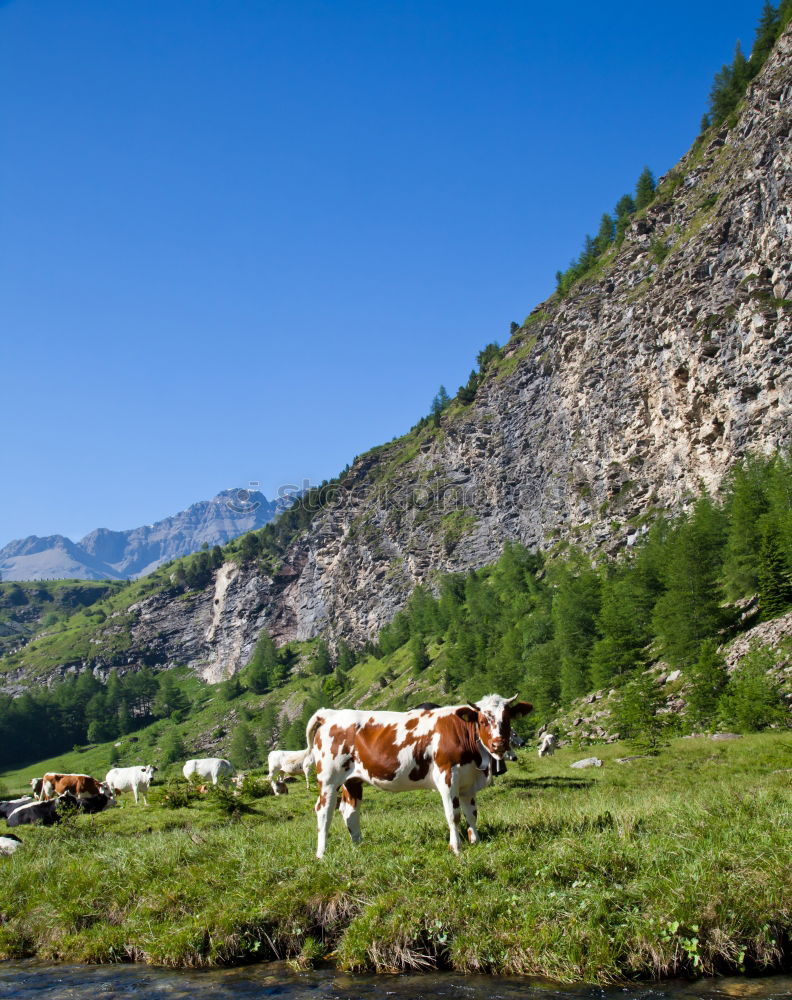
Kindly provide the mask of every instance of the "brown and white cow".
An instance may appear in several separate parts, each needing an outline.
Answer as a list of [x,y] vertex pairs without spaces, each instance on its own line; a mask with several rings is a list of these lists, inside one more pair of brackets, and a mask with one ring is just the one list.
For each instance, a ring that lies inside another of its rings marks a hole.
[[494,761],[500,761],[510,745],[510,720],[533,710],[530,704],[492,694],[477,703],[403,712],[318,709],[307,724],[307,745],[312,748],[320,794],[315,807],[318,821],[317,857],[322,858],[338,792],[342,788],[341,813],[354,843],[360,840],[359,810],[363,782],[392,791],[433,788],[440,793],[449,830],[449,848],[458,855],[460,806],[467,822],[469,842],[477,842],[475,794],[491,782]]
[[107,786],[91,776],[80,774],[47,773],[43,776],[41,791],[38,798],[48,800],[60,795],[67,791],[78,797],[87,797],[96,796],[104,792],[109,792]]

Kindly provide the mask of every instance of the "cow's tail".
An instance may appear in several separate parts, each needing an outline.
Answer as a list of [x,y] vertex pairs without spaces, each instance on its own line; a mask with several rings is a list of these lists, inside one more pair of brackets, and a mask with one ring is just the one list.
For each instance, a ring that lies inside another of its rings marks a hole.
[[325,709],[319,709],[312,715],[307,724],[306,729],[306,745],[311,755],[313,752],[313,743],[315,732],[325,722]]

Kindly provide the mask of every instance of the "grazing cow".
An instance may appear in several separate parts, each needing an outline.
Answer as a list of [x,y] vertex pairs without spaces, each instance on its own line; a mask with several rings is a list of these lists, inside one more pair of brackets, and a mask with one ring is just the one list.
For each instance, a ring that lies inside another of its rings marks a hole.
[[41,799],[41,795],[43,782],[43,778],[33,778],[30,780],[30,784],[32,791],[33,795],[39,799]]
[[148,806],[147,795],[150,784],[157,769],[154,765],[112,768],[106,775],[105,783],[112,792],[117,794],[123,791],[131,790],[136,804],[139,800],[139,793],[143,798],[144,804]]
[[556,736],[552,733],[546,731],[541,737],[538,744],[538,756],[543,757],[550,756],[554,754],[557,744]]
[[282,793],[278,790],[278,786],[284,786],[280,775],[294,775],[302,771],[306,781],[306,785],[310,790],[309,775],[310,768],[313,764],[313,759],[310,747],[303,750],[297,751],[273,750],[268,754],[268,778],[276,795]]
[[8,800],[0,801],[0,817],[6,817],[18,807],[29,803],[35,801],[32,796],[25,796],[12,800]]
[[359,812],[363,781],[391,791],[434,788],[440,793],[449,829],[449,848],[458,855],[460,805],[468,825],[468,840],[477,843],[475,793],[490,783],[493,761],[499,761],[510,745],[510,720],[533,710],[530,704],[492,694],[473,705],[448,706],[432,710],[422,709],[405,712],[338,710],[319,709],[307,724],[307,741],[313,752],[319,790],[317,805],[318,833],[317,858],[322,858],[339,788],[343,786],[341,812],[354,843],[360,841]]
[[22,842],[20,840],[16,835],[10,834],[0,836],[0,854],[5,855],[11,855],[20,847]]
[[96,778],[83,774],[48,773],[43,776],[41,792],[39,798],[47,800],[63,794],[66,790],[78,797],[86,797],[98,795],[107,789]]
[[232,764],[227,760],[219,758],[189,759],[184,765],[182,771],[184,777],[187,781],[194,775],[199,778],[209,780],[216,785],[221,778],[232,778],[235,772]]

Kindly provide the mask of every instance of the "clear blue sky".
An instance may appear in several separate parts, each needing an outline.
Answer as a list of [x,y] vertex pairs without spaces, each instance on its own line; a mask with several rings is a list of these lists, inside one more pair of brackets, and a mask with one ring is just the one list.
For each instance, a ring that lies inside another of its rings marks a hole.
[[749,50],[761,3],[721,0],[544,4],[510,0],[0,0],[0,186],[3,432],[0,543],[29,534],[64,533],[76,539],[94,527],[128,528],[158,519],[227,487],[258,481],[269,496],[282,484],[331,477],[356,455],[408,429],[427,410],[441,382],[454,394],[485,342],[499,340],[554,288],[554,273],[578,253],[582,240],[648,163],[658,175],[670,167],[695,138],[714,72],[732,56],[736,38]]

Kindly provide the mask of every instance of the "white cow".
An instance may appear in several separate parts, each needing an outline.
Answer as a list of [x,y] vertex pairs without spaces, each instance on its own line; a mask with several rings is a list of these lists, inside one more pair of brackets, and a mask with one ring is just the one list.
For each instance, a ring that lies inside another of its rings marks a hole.
[[557,744],[557,739],[553,733],[547,732],[541,736],[538,746],[538,756],[543,757],[553,755]]
[[227,760],[220,758],[189,759],[184,765],[182,771],[184,777],[188,780],[194,775],[204,780],[211,780],[215,786],[220,778],[233,778],[235,771],[233,765]]
[[153,765],[112,768],[106,775],[106,783],[114,793],[131,790],[137,805],[139,801],[139,794],[142,794],[144,804],[148,806],[147,795],[154,773],[158,769]]
[[[298,751],[273,750],[268,756],[268,778],[276,795],[281,794],[282,782],[279,775],[296,775],[302,770],[305,776],[307,786],[310,790],[309,775],[310,768],[313,764],[313,755],[310,748]],[[273,777],[278,774],[278,778]]]

